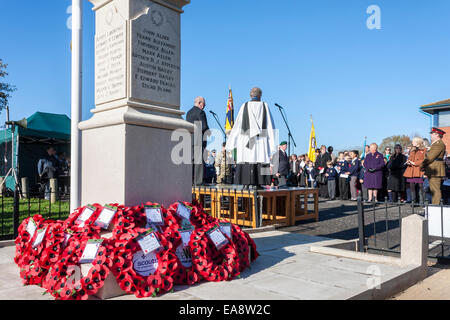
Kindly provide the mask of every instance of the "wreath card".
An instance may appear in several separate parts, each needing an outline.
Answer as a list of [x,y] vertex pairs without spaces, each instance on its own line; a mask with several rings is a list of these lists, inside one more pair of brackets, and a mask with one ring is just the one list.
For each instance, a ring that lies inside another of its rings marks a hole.
[[181,218],[189,221],[190,220],[190,216],[192,208],[192,207],[184,205],[183,203],[179,202],[178,201],[178,205],[176,214]]
[[207,231],[207,234],[209,238],[219,250],[228,243],[228,241],[225,237],[218,226],[215,227]]
[[94,223],[94,225],[101,227],[101,228],[106,230],[108,229],[111,222],[117,212],[117,207],[106,205],[103,209],[98,217]]
[[92,215],[96,210],[96,207],[89,205],[87,206],[86,206],[80,215],[76,220],[76,224],[77,223],[81,226],[79,227],[83,227],[85,223]]
[[94,261],[97,255],[97,253],[103,241],[102,239],[89,239],[87,243],[79,262],[81,264],[85,264],[90,263]]
[[220,223],[219,225],[221,232],[228,236],[231,240],[232,238],[231,227],[231,223]]
[[32,246],[35,248],[39,246],[42,242],[44,238],[46,233],[47,227],[37,230],[37,235],[35,241],[34,241]]
[[34,235],[36,231],[37,227],[35,222],[33,218],[30,218],[28,222],[26,230],[30,235],[30,240]]
[[137,241],[141,249],[144,253],[144,255],[146,255],[151,252],[158,250],[161,246],[157,237],[156,234],[152,228],[138,238]]
[[161,205],[147,205],[144,207],[148,225],[157,225],[157,226],[165,224],[163,218],[161,210]]

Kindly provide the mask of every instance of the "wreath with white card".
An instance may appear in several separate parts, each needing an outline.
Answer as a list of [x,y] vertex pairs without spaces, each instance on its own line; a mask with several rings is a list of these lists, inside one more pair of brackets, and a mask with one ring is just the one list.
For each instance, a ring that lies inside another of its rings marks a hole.
[[192,254],[192,261],[197,271],[205,280],[217,282],[231,279],[233,274],[237,274],[233,271],[238,267],[237,260],[238,256],[237,252],[229,238],[221,232],[218,224],[210,224],[197,229],[196,229],[192,236],[191,243],[189,244]]
[[[151,229],[140,229],[136,230],[138,235],[128,240],[125,246],[119,246],[115,248],[112,269],[111,269],[116,278],[120,288],[128,294],[133,294],[139,298],[155,296],[171,290],[173,286],[172,270],[168,268],[169,261],[168,254],[172,246],[162,234]],[[160,245],[159,249],[151,250],[157,247],[156,243]],[[148,248],[149,252],[145,252]]]

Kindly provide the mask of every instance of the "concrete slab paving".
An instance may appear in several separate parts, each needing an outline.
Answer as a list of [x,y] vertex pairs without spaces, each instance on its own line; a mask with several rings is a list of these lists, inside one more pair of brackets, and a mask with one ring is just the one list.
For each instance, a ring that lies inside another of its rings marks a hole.
[[450,269],[444,269],[435,273],[421,282],[409,288],[405,291],[394,296],[392,299],[397,300],[450,300]]
[[[214,299],[223,300],[258,300],[271,299],[275,300],[302,299],[347,299],[360,294],[368,290],[367,284],[369,279],[373,276],[373,266],[379,269],[382,281],[393,279],[411,269],[385,264],[376,264],[368,262],[314,253],[309,251],[310,245],[319,245],[329,242],[330,239],[280,231],[278,230],[252,234],[261,255],[252,265],[250,269],[243,272],[240,278],[230,282],[214,283],[203,283],[193,286],[175,286],[175,293],[165,295],[157,299],[204,300]],[[29,287],[23,287],[19,277],[19,270],[13,261],[14,247],[2,247],[0,251],[0,299],[53,299],[48,295],[42,296],[43,289],[35,286]],[[133,296],[129,295],[114,298],[118,300],[137,299]]]

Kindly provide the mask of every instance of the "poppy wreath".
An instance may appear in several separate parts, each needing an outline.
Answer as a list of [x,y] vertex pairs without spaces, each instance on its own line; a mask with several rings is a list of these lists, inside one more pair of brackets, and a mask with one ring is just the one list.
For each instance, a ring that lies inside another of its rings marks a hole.
[[[198,203],[191,204],[187,202],[182,202],[183,204],[192,208],[190,216],[190,222],[195,228],[199,228],[203,226],[208,224],[215,223],[216,219],[205,213],[202,206]],[[168,210],[177,220],[177,221],[180,226],[182,218],[177,216],[177,211],[179,203],[178,202],[171,205]]]
[[97,230],[97,228],[93,228],[95,220],[97,219],[100,213],[103,208],[104,207],[98,204],[94,204],[91,206],[97,208],[92,215],[85,221],[83,225],[79,224],[77,220],[83,213],[83,211],[89,206],[84,206],[76,209],[73,213],[71,213],[64,223],[64,228],[74,230],[72,231],[84,233],[87,237],[92,236]]
[[[167,229],[164,235],[172,244],[172,248],[169,253],[169,269],[173,271],[174,284],[185,285],[192,285],[200,281],[200,277],[193,264],[189,267],[184,266],[177,253],[177,251],[183,244],[179,231],[175,230]],[[190,246],[183,249],[188,251],[191,258],[192,254]],[[192,241],[192,234],[191,236],[191,243]]]
[[[148,202],[143,205],[135,207],[133,207],[133,212],[136,225],[141,228],[145,228],[147,224],[147,219],[145,211],[145,206],[149,206],[160,205],[157,203]],[[168,210],[161,206],[161,213],[164,223],[160,228],[161,232],[164,233],[168,228],[173,229],[178,229],[178,223],[176,218],[172,212]]]
[[190,244],[193,264],[201,277],[208,281],[212,281],[216,282],[230,280],[236,275],[235,271],[238,266],[238,254],[232,242],[228,241],[228,243],[219,250],[215,246],[205,233],[213,227],[217,226],[217,224],[210,224],[195,230],[191,236],[191,240]]
[[[83,212],[86,207],[87,206],[76,209],[74,213],[69,216],[64,225],[66,229],[70,229],[74,231],[83,233],[86,237],[91,238],[95,235],[99,235],[104,230],[99,226],[94,223],[98,218],[104,207],[98,204],[91,205],[96,208],[95,212],[86,220],[83,226],[80,226],[76,221]],[[131,211],[127,208],[121,205],[115,204],[111,204],[108,206],[116,207],[117,211],[112,220],[110,224],[113,231],[113,238],[117,238],[117,231],[132,229],[134,226],[133,219],[133,215]]]
[[[255,260],[250,261],[251,245],[248,239],[250,239],[254,244],[253,240],[249,237],[248,238],[246,233],[238,226],[233,224],[231,226],[231,232],[234,244],[238,252],[239,258],[239,268],[240,272],[244,271],[246,268],[250,267],[250,263]],[[256,258],[257,256],[256,247],[255,245]]]
[[27,231],[27,227],[30,220],[33,219],[36,225],[36,231],[44,226],[44,220],[41,215],[35,215],[35,216],[24,219],[22,223],[19,225],[18,232],[18,236],[15,240],[16,249],[16,253],[14,259],[15,263],[20,267],[25,262],[22,260],[27,259],[25,252],[26,253],[32,245],[31,239],[36,235],[30,235]]
[[116,244],[114,251],[114,257],[112,263],[112,272],[116,278],[119,286],[122,290],[129,294],[133,294],[139,298],[155,296],[171,290],[173,286],[173,269],[169,269],[169,252],[173,246],[160,232],[155,232],[161,245],[160,249],[156,254],[158,265],[154,273],[147,276],[144,276],[135,271],[133,263],[134,255],[142,250],[137,241],[138,237],[145,233],[147,229],[141,228],[134,231],[138,234],[124,243]]
[[37,225],[39,229],[46,228],[44,237],[41,243],[35,247],[32,246],[37,236],[37,231],[35,233],[26,249],[21,253],[23,254],[21,258],[16,257],[16,262],[20,268],[20,275],[22,280],[25,285],[37,285],[41,286],[42,282],[51,266],[58,260],[61,249],[61,245],[64,239],[62,231],[62,223],[50,221],[40,220],[39,224]]
[[250,262],[254,262],[259,256],[260,255],[257,250],[256,245],[256,244],[253,239],[252,239],[248,233],[243,232],[243,233],[247,239],[248,245],[249,243],[251,253]]
[[69,245],[64,249],[63,258],[54,265],[45,280],[45,287],[49,293],[59,300],[86,300],[91,295],[95,295],[99,289],[103,287],[104,283],[110,272],[113,258],[113,246],[109,240],[104,239],[98,250],[95,258],[91,264],[91,266],[86,274],[81,274],[81,267],[79,263],[80,258],[88,241],[86,237],[72,236]]

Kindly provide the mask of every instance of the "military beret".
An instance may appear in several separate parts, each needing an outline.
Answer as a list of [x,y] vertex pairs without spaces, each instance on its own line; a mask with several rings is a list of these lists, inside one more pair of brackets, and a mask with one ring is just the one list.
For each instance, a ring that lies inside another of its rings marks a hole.
[[280,146],[287,145],[287,143],[288,142],[284,141],[280,143]]

